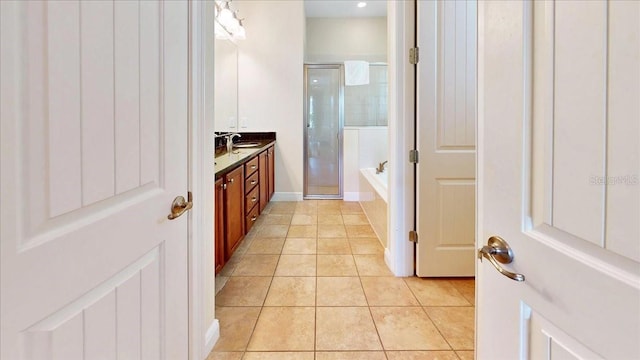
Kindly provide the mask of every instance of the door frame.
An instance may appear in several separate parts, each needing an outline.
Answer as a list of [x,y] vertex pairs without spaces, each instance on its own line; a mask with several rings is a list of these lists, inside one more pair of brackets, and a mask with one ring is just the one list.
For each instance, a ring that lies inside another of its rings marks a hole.
[[389,159],[389,188],[393,189],[389,198],[387,217],[388,225],[388,245],[384,253],[385,262],[395,276],[402,277],[415,275],[415,244],[408,241],[409,231],[415,229],[415,165],[408,161],[409,151],[415,149],[416,143],[415,120],[416,66],[408,63],[408,49],[416,46],[416,13],[417,0],[411,1],[389,1],[387,9],[388,42],[389,56],[388,60],[389,82],[389,143],[388,147]]
[[213,232],[214,209],[213,205],[214,191],[214,171],[213,160],[214,152],[213,133],[214,105],[213,101],[214,73],[214,42],[206,39],[214,39],[214,3],[189,0],[189,59],[188,82],[189,102],[188,106],[189,158],[188,185],[193,194],[194,204],[193,209],[189,213],[188,238],[189,304],[189,360],[200,360],[206,358],[220,336],[219,322],[215,317],[215,282]]

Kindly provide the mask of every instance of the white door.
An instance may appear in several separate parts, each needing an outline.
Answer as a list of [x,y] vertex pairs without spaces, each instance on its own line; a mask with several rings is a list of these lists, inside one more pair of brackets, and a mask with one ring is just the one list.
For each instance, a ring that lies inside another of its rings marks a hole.
[[1,359],[187,359],[188,347],[187,215],[172,221],[167,219],[174,196],[187,194],[187,38],[188,13],[187,2],[135,1],[0,1],[1,168],[1,302]]
[[419,237],[417,248],[416,273],[420,277],[475,276],[475,197],[476,57],[476,1],[418,1],[418,44],[420,51],[420,60],[417,66],[418,75],[417,134],[420,159],[417,168],[417,230]]
[[478,34],[479,55],[478,208],[478,246],[484,246],[490,236],[500,236],[511,246],[514,256],[512,264],[499,264],[507,270],[525,275],[524,282],[513,281],[497,272],[489,261],[478,262],[477,283],[477,359],[640,359],[640,1],[566,1],[524,2],[496,1],[479,3]]

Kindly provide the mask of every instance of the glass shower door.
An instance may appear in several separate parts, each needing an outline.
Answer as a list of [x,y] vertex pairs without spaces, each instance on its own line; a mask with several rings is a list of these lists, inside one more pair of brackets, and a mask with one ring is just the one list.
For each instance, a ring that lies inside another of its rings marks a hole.
[[340,65],[305,65],[305,140],[304,144],[305,168],[304,178],[305,182],[304,199],[339,199],[343,197],[342,182],[342,144],[343,114],[342,71]]

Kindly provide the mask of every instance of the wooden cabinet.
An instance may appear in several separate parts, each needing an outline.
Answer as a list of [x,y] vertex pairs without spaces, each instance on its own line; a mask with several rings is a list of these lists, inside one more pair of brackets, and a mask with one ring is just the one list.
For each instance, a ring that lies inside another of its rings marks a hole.
[[233,254],[245,236],[251,229],[273,195],[274,191],[274,146],[270,147],[224,175],[215,182],[215,272],[218,273]]
[[269,201],[268,168],[268,151],[264,151],[259,154],[259,193],[260,197],[259,202],[259,212],[262,213]]
[[231,256],[245,235],[245,193],[244,189],[245,179],[243,166],[239,166],[234,170],[225,175],[224,182],[226,186],[225,191],[225,215],[226,237],[226,260]]
[[215,205],[215,219],[214,224],[215,228],[214,237],[215,271],[216,275],[221,270],[225,263],[225,222],[224,182],[222,178],[215,181],[214,201]]
[[267,149],[268,162],[267,163],[268,170],[267,168],[268,176],[268,200],[271,200],[275,191],[275,155],[274,146],[272,146]]
[[249,184],[249,186],[245,188],[245,229],[247,233],[249,231],[257,219],[259,212],[259,201],[260,197],[259,193],[260,189],[259,182],[259,156],[257,156],[245,163],[245,171],[246,175],[245,184]]

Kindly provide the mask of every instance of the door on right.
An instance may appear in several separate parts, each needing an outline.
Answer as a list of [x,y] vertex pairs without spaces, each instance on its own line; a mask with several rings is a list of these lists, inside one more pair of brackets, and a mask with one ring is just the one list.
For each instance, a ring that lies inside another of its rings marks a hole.
[[[550,1],[538,2],[484,1],[478,3],[478,215],[477,244],[485,247],[489,238],[497,236],[505,240],[513,251],[513,261],[508,264],[489,261],[501,255],[489,253],[477,266],[477,359],[640,359],[640,102],[640,1]],[[525,276],[523,281],[515,281],[497,271],[496,267]]]

